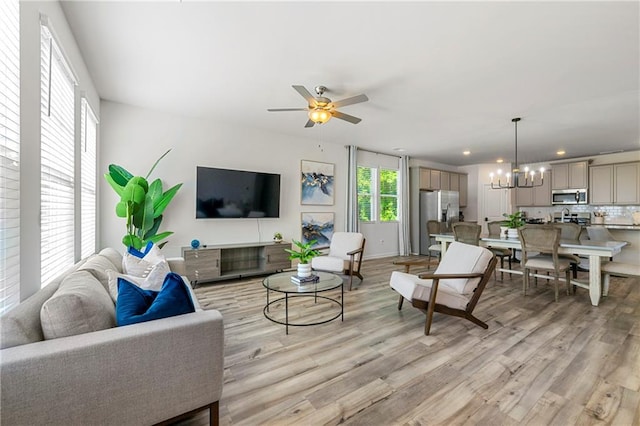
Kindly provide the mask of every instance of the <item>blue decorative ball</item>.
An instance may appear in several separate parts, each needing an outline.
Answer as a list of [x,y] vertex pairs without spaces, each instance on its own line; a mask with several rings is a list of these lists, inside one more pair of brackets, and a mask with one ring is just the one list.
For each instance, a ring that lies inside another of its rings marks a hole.
[[197,249],[200,245],[200,244],[199,240],[195,239],[191,241],[191,246],[193,249]]

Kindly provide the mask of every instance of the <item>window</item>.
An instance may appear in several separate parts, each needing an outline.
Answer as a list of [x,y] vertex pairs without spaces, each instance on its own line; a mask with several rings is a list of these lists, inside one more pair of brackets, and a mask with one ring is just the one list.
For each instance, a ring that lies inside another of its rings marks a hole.
[[74,123],[75,79],[59,46],[46,25],[41,25],[41,285],[46,286],[55,277],[75,263],[74,238]]
[[0,4],[0,226],[0,315],[20,303],[20,211],[19,196],[20,192],[19,173],[20,136],[19,131],[20,88],[19,67],[19,0],[2,0]]
[[378,221],[383,222],[398,221],[398,171],[389,169],[381,169],[359,166],[357,170],[357,184],[358,202],[359,220],[362,222],[369,222]]
[[81,169],[80,208],[81,212],[80,219],[81,251],[81,258],[85,258],[95,253],[96,245],[96,159],[97,137],[97,128],[98,122],[93,112],[86,99],[83,98],[81,108],[81,145],[80,149]]
[[375,183],[373,179],[376,169],[358,166],[357,171],[357,187],[358,209],[358,217],[361,222],[369,222],[374,220],[374,208],[373,203],[374,201]]
[[380,185],[380,222],[398,221],[398,170],[381,169],[379,177]]

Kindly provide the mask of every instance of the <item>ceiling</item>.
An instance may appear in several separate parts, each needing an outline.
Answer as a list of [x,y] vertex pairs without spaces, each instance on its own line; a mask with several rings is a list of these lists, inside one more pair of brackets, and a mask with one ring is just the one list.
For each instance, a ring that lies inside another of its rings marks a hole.
[[[595,155],[603,152],[640,149],[640,33],[640,2],[329,2],[229,2],[177,1],[173,2],[83,1],[62,1],[63,9],[102,99],[189,116],[230,123],[311,140],[356,146],[379,152],[410,155],[416,158],[454,165],[490,163],[501,157],[508,162],[514,158],[514,117],[523,117],[518,126],[518,156],[521,163],[557,160],[556,150],[566,150],[565,159]],[[306,102],[290,85],[327,86],[326,96],[335,101],[364,92],[371,101],[341,108],[342,112],[362,118],[357,126],[336,118],[321,126],[305,128],[306,112],[267,112],[267,108],[306,107]]]

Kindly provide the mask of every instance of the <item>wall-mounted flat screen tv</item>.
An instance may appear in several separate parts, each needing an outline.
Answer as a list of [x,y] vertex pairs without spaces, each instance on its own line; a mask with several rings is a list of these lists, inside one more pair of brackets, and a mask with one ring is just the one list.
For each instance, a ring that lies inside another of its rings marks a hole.
[[198,166],[196,181],[196,218],[274,218],[279,217],[280,205],[280,175],[276,174],[237,170],[203,167]]

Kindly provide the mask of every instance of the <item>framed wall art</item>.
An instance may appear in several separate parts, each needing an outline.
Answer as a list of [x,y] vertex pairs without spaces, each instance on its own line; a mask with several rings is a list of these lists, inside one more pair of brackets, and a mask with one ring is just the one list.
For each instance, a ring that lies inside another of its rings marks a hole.
[[315,240],[318,242],[313,246],[329,246],[334,230],[334,212],[316,212],[318,213],[305,212],[301,213],[301,240],[304,244],[310,241]]
[[301,160],[301,205],[334,205],[334,164],[311,161],[305,160]]

